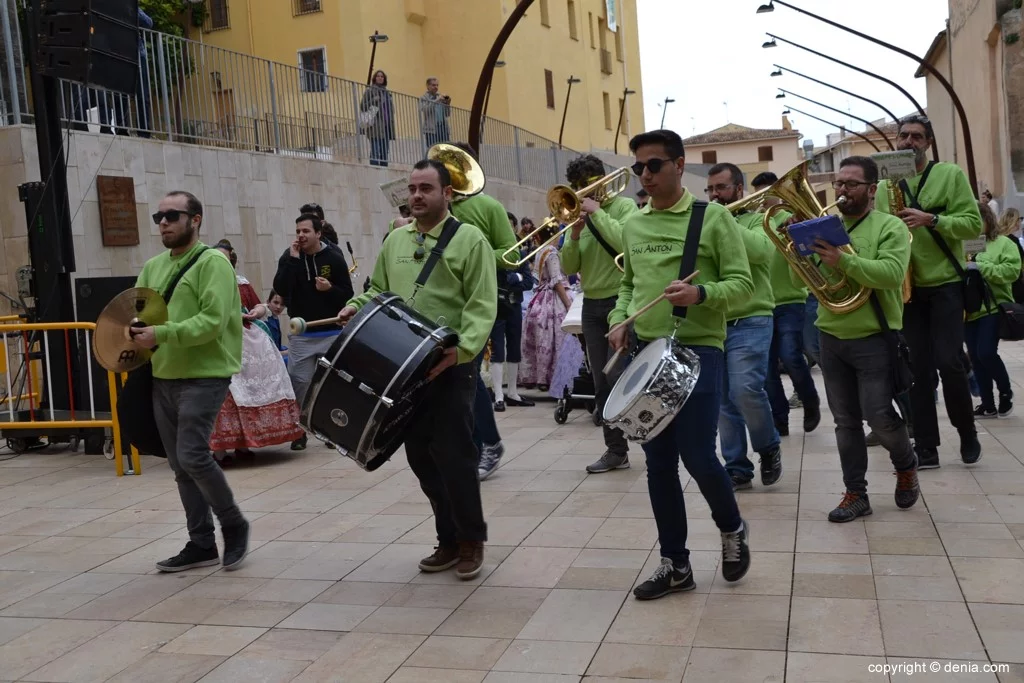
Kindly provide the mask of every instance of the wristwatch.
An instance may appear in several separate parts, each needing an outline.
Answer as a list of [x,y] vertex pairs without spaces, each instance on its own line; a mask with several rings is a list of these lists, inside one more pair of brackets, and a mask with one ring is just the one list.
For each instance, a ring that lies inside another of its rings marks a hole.
[[698,285],[697,287],[699,295],[696,304],[702,304],[706,299],[706,290],[704,285]]
[[939,219],[939,215],[937,214],[932,214],[932,216],[931,220],[929,224],[931,227],[937,227],[938,225]]

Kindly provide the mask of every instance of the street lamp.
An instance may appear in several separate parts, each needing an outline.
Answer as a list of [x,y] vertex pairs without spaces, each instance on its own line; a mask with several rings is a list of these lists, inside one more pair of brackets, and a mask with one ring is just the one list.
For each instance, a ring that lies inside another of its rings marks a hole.
[[884,139],[890,150],[896,151],[891,141],[880,128],[870,121],[852,114],[814,100],[787,90],[780,88],[780,93],[776,95],[776,99],[782,99],[788,94],[811,103],[841,114],[845,114],[855,119],[864,123],[873,129]]
[[667,111],[667,106],[676,101],[672,98],[666,97],[664,101],[663,108],[662,116],[660,125],[660,129],[664,129],[665,116]]
[[969,124],[966,114],[959,97],[947,79],[935,68],[925,60],[909,51],[838,23],[793,5],[782,0],[772,0],[767,4],[758,8],[757,13],[774,12],[774,3],[777,2],[781,5],[836,28],[879,45],[913,60],[934,76],[950,97],[959,117],[963,134],[964,147],[969,178],[976,199],[979,191]]
[[635,90],[624,88],[620,108],[619,116],[614,137],[613,153],[617,154],[617,151],[622,122],[626,105],[626,100],[629,95],[635,94]]
[[388,41],[388,36],[384,34],[380,34],[376,29],[374,34],[368,37],[372,45],[370,64],[369,67],[367,85],[371,85],[373,76],[375,57],[376,50],[379,43],[383,43]]
[[816,120],[830,126],[838,129],[842,132],[848,132],[866,141],[878,152],[882,151],[874,142],[865,136],[855,131],[849,130],[845,127],[820,118],[802,111],[794,107],[790,107],[782,113],[784,115],[791,112],[789,111],[791,110]]
[[898,123],[899,119],[895,114],[879,103],[856,93],[840,88],[834,85],[806,75],[788,68],[775,64],[777,70],[769,74],[773,77],[782,76],[784,71],[794,75],[824,86],[869,103],[879,108],[893,121]]
[[562,149],[562,142],[564,130],[572,87],[576,83],[580,83],[582,80],[571,75],[567,80],[568,86],[560,129],[558,143],[560,149]]

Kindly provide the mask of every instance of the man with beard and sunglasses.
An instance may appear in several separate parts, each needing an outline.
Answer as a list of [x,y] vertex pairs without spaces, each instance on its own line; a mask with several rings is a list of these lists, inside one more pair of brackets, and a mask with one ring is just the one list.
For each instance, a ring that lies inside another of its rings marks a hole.
[[[210,249],[198,239],[204,210],[200,201],[189,192],[175,191],[164,196],[152,218],[159,227],[163,246],[169,250],[146,261],[135,285],[164,293],[179,273],[184,271],[168,303],[168,322],[132,331],[133,342],[155,351],[151,359],[153,378],[153,412],[186,515],[189,540],[179,555],[155,563],[160,572],[175,572],[222,563],[224,569],[238,569],[248,551],[249,525],[236,504],[224,474],[208,447],[216,419],[227,394],[232,376],[241,369],[242,343],[241,300],[234,270],[227,258],[217,249]],[[220,521],[224,543],[223,558],[219,560],[212,512]]]
[[[853,286],[872,289],[874,300],[849,313],[834,313],[824,306],[820,307],[816,324],[820,332],[820,361],[828,403],[834,418],[836,439],[846,492],[838,506],[827,515],[830,522],[849,522],[872,512],[868,498],[866,476],[868,461],[863,422],[867,422],[889,454],[896,472],[895,503],[901,510],[913,506],[919,498],[917,463],[906,425],[892,405],[896,394],[894,383],[894,346],[891,339],[903,326],[902,284],[910,258],[909,237],[905,226],[896,218],[872,209],[878,182],[878,166],[871,157],[851,156],[842,160],[833,185],[838,198],[846,198],[839,208],[854,254],[847,253],[819,238],[813,247],[826,274],[839,270]],[[883,328],[879,313],[883,314],[888,331]]]
[[[762,486],[774,485],[782,475],[782,459],[779,434],[775,426],[771,405],[765,387],[768,370],[769,354],[773,336],[773,310],[775,306],[770,274],[770,261],[777,250],[762,227],[764,214],[741,210],[735,217],[741,228],[742,241],[750,266],[754,294],[729,309],[726,314],[725,371],[721,410],[718,420],[722,453],[734,490],[750,489],[755,467],[748,457],[746,431],[750,431],[751,448],[760,455],[760,476]],[[740,168],[730,163],[719,163],[710,168],[706,193],[711,201],[727,205],[744,197],[744,177]]]
[[[741,518],[731,480],[718,458],[715,443],[722,392],[726,330],[725,315],[754,294],[747,254],[736,246],[742,243],[741,228],[723,206],[698,201],[681,185],[685,164],[683,142],[678,134],[669,130],[656,130],[635,136],[629,143],[637,161],[632,168],[651,198],[647,207],[626,222],[623,229],[624,269],[616,306],[607,319],[614,327],[663,294],[668,297],[635,320],[635,333],[641,347],[660,338],[673,337],[700,358],[700,373],[692,393],[666,429],[642,446],[646,457],[648,490],[659,538],[661,563],[651,577],[633,589],[636,599],[656,599],[670,593],[695,589],[687,546],[687,518],[678,469],[680,458],[707,501],[722,538],[722,576],[727,581],[739,581],[749,569],[750,557],[747,526]],[[615,350],[625,349],[630,332],[623,325],[610,333],[609,342]],[[693,272],[681,273],[685,256],[696,255]],[[695,274],[691,284],[680,280]]]
[[[915,151],[918,176],[899,182],[904,192],[906,208],[898,215],[912,232],[911,261],[913,284],[911,298],[904,309],[904,328],[910,352],[914,381],[909,393],[915,434],[915,443],[920,469],[939,468],[938,448],[940,441],[935,395],[937,371],[941,380],[947,413],[960,438],[960,457],[965,464],[974,464],[981,458],[981,446],[977,436],[967,368],[964,361],[964,240],[979,238],[984,225],[965,171],[953,164],[927,161],[927,153],[934,136],[930,120],[920,116],[910,116],[901,121],[898,133],[897,148]],[[884,179],[879,185],[875,209],[888,214],[890,208],[890,182]]]
[[[480,573],[487,530],[484,519],[477,470],[479,454],[473,438],[473,410],[478,372],[475,360],[489,338],[497,311],[497,285],[495,261],[492,248],[480,230],[468,223],[458,224],[447,208],[452,195],[451,177],[444,165],[432,160],[422,160],[416,164],[410,178],[409,205],[415,219],[410,225],[395,229],[386,239],[375,266],[369,291],[352,299],[337,315],[347,321],[375,295],[388,290],[415,302],[414,308],[432,320],[443,319],[460,335],[457,348],[448,349],[429,375],[430,381],[421,411],[404,434],[405,451],[410,465],[434,511],[438,542],[434,554],[420,561],[419,568],[425,572],[441,572],[454,566],[457,578],[469,580]],[[415,284],[431,252],[436,247],[449,221],[458,226],[422,289]]]

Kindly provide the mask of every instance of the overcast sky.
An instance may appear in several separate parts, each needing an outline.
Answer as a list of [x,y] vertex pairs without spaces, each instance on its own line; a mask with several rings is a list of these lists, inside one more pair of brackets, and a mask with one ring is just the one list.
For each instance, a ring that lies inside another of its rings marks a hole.
[[[659,127],[665,97],[676,100],[668,105],[665,126],[685,137],[717,128],[729,122],[756,128],[781,128],[781,111],[790,105],[830,122],[863,130],[863,123],[788,95],[783,101],[775,98],[779,87],[872,121],[885,113],[870,104],[788,73],[782,77],[769,77],[775,63],[877,101],[899,116],[910,114],[914,106],[892,86],[781,42],[773,49],[762,49],[766,31],[884,76],[902,85],[926,108],[925,80],[913,78],[918,64],[891,51],[778,5],[773,13],[759,15],[754,12],[765,0],[637,0],[644,103],[647,130]],[[793,4],[923,56],[937,33],[944,29],[948,11],[947,0],[857,0],[848,3],[831,0],[791,0]],[[794,111],[790,116],[795,128],[820,147],[835,129]]]

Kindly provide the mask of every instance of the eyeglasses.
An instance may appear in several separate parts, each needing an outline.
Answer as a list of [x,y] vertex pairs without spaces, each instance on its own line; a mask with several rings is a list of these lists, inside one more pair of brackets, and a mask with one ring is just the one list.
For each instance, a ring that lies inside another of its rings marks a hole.
[[190,218],[198,214],[186,211],[176,210],[169,210],[164,212],[157,212],[151,215],[155,225],[159,225],[165,217],[169,224],[177,222],[183,214]]
[[851,190],[855,190],[862,186],[870,185],[873,183],[858,181],[835,181],[831,184],[835,190],[841,190],[845,188]]
[[418,245],[418,246],[413,256],[416,261],[420,261],[424,258],[426,251],[424,243],[426,234],[421,232],[416,232],[415,239]]
[[732,187],[737,187],[737,184],[719,184],[714,186],[710,186],[705,189],[705,193],[709,195],[713,192],[721,193]]
[[661,171],[663,164],[672,162],[676,159],[665,159],[655,158],[645,162],[640,162],[638,161],[631,166],[631,169],[636,176],[641,176],[643,173],[645,168],[649,169],[652,174],[655,174]]

